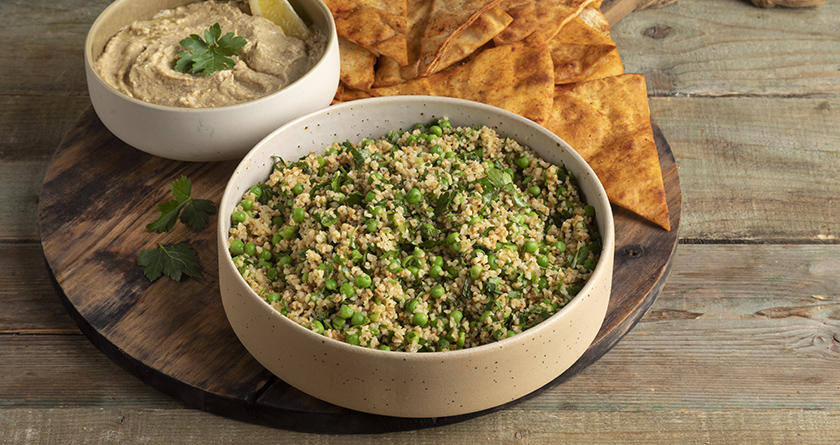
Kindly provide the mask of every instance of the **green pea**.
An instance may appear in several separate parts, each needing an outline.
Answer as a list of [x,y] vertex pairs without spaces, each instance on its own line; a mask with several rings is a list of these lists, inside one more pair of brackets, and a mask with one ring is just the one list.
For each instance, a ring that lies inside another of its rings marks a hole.
[[356,333],[347,336],[346,341],[349,344],[358,346],[360,343],[359,335],[360,334]]
[[354,314],[355,312],[349,305],[345,304],[344,304],[340,307],[339,311],[338,316],[339,317],[343,319],[347,319],[351,318]]
[[272,254],[270,250],[266,249],[264,249],[259,253],[258,258],[259,258],[263,260],[269,260],[272,258]]
[[367,323],[369,321],[367,317],[363,314],[361,312],[357,312],[352,315],[351,320],[351,324],[354,326],[360,326]]
[[272,280],[276,279],[279,274],[279,272],[277,268],[272,267],[267,270],[266,275],[270,280]]
[[372,184],[377,181],[381,181],[382,177],[383,178],[381,174],[377,172],[373,172],[368,178],[368,184]]
[[418,341],[419,341],[420,336],[418,332],[413,331],[409,331],[411,332],[406,333],[405,338],[409,343],[414,343]]
[[474,280],[476,280],[480,278],[484,270],[483,269],[481,265],[476,264],[471,267],[469,273],[470,277]]
[[405,197],[402,193],[398,192],[394,194],[394,197],[395,201],[400,202],[402,202],[405,198]]
[[438,125],[442,128],[452,128],[452,125],[450,121],[448,120],[442,120],[438,122]]
[[488,311],[483,312],[481,316],[479,318],[479,322],[483,324],[487,324],[491,322],[492,322],[492,313],[490,310],[486,310]]
[[255,185],[251,187],[250,186],[249,192],[253,194],[256,198],[260,198],[262,194],[262,189],[259,185]]
[[483,219],[480,215],[475,215],[469,218],[468,224],[473,225],[479,222]]
[[413,313],[415,310],[418,304],[419,303],[417,299],[413,299],[406,303],[405,308],[404,308],[406,312]]
[[402,270],[402,266],[399,260],[394,259],[390,261],[388,268],[388,270],[392,273],[397,273],[401,271]]
[[376,199],[376,195],[374,191],[369,191],[365,196],[365,201],[369,203],[374,201]]
[[540,195],[541,191],[540,187],[539,187],[535,185],[528,188],[528,192],[535,197]]
[[346,324],[346,320],[342,318],[338,317],[336,317],[332,322],[333,329],[337,330],[341,330],[344,326]]
[[325,158],[322,156],[317,156],[316,159],[317,164],[318,162],[319,167],[323,167],[325,164]]
[[284,221],[283,217],[281,216],[273,216],[271,220],[271,224],[278,227],[283,225]]
[[431,259],[431,264],[434,266],[443,266],[444,260],[442,256],[433,256]]
[[293,188],[293,190],[292,190],[295,195],[299,195],[303,193],[304,189],[304,186],[301,184],[296,184]]
[[271,292],[265,295],[267,296],[265,297],[267,302],[270,303],[276,302],[280,300],[280,294],[275,292]]
[[330,278],[326,280],[325,281],[325,287],[326,289],[331,291],[335,291],[338,287],[337,281],[334,279]]
[[533,240],[529,240],[524,243],[523,247],[524,251],[528,253],[533,254],[538,251],[538,244],[537,242]]
[[368,275],[363,273],[363,274],[356,276],[354,281],[357,288],[368,288],[371,286],[372,282],[371,277]]
[[549,260],[547,256],[543,255],[537,258],[537,264],[541,267],[546,268],[549,264]]
[[244,246],[244,253],[249,256],[255,256],[256,254],[256,248],[255,244],[251,242],[247,242]]
[[378,349],[385,351],[389,351],[391,350],[390,346],[384,344],[380,344],[378,347]]
[[256,267],[259,268],[266,268],[271,267],[272,264],[269,262],[264,260],[260,260],[257,264]]
[[541,289],[545,289],[547,286],[547,281],[545,277],[539,277],[538,282],[538,289],[543,290]]
[[406,199],[409,204],[416,204],[420,202],[423,198],[422,194],[418,188],[414,187],[414,188],[410,189],[408,193],[407,194]]
[[556,249],[561,253],[565,251],[566,247],[565,243],[561,240],[559,240],[554,243],[555,250]]
[[430,276],[434,278],[439,278],[444,275],[443,274],[443,268],[440,266],[436,265],[431,267],[430,272]]
[[457,338],[456,345],[459,347],[463,347],[465,343],[465,333],[464,331],[460,331]]
[[446,244],[451,245],[459,240],[459,233],[457,232],[452,232],[447,235],[446,240]]
[[588,270],[594,270],[595,266],[596,266],[597,262],[596,260],[592,258],[587,258],[583,263],[583,267]]
[[352,283],[346,282],[346,283],[342,284],[340,288],[340,293],[346,297],[349,298],[355,296],[356,290]]
[[444,156],[445,159],[450,159],[455,157],[456,155],[455,153],[450,151],[445,153]]
[[250,198],[247,198],[242,200],[240,204],[244,210],[250,210],[254,208],[254,200]]
[[364,257],[362,253],[357,250],[354,249],[351,253],[351,257],[350,258],[351,262],[356,263],[360,262]]
[[463,315],[461,311],[456,309],[456,310],[451,311],[449,315],[452,319],[455,325],[459,325],[463,318]]
[[428,323],[429,322],[429,318],[427,314],[422,312],[415,312],[412,318],[412,322],[413,324],[421,327],[425,327]]
[[278,266],[282,266],[289,265],[293,262],[293,260],[291,256],[285,255],[287,256],[280,257],[278,260]]
[[445,291],[444,287],[440,285],[435,285],[437,286],[432,287],[430,291],[430,296],[434,299],[439,299],[444,296]]
[[303,222],[306,217],[306,212],[303,208],[299,207],[295,207],[292,211],[292,218],[295,222],[299,223]]
[[594,207],[590,205],[586,205],[585,207],[584,205],[584,212],[585,216],[589,217],[593,217],[595,214],[595,209]]
[[410,266],[406,268],[406,269],[413,274],[415,278],[419,277],[419,268],[415,266]]
[[381,213],[385,211],[385,209],[384,208],[380,206],[375,206],[371,211],[373,217],[378,217]]
[[367,232],[371,233],[376,232],[378,228],[378,224],[376,220],[371,218],[366,221],[365,225]]
[[247,217],[246,213],[245,213],[241,211],[235,211],[231,216],[231,220],[234,225],[240,223],[242,223],[246,221]]
[[311,324],[311,328],[315,333],[319,334],[323,334],[324,330],[324,326],[322,322],[318,320],[314,320]]
[[497,270],[500,268],[499,267],[496,256],[491,254],[487,257],[488,264],[491,270]]
[[443,153],[443,149],[442,148],[439,144],[435,144],[429,150],[431,154],[435,154],[439,155]]
[[232,241],[229,246],[229,251],[232,255],[236,256],[241,255],[244,253],[244,242],[241,240],[235,239],[237,240]]
[[519,168],[524,169],[528,167],[530,163],[530,161],[527,156],[523,156],[518,158],[515,160],[515,163]]
[[456,242],[452,244],[451,247],[455,252],[460,252],[461,250],[461,244],[460,242]]

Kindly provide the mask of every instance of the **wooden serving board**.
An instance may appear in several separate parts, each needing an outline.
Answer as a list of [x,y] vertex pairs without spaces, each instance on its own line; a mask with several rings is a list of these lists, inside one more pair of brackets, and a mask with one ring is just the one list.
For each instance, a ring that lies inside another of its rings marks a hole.
[[[377,416],[349,410],[319,401],[287,385],[264,369],[241,345],[227,321],[221,301],[217,278],[216,217],[202,232],[192,232],[183,223],[167,234],[151,233],[144,227],[159,216],[155,205],[171,198],[169,184],[184,174],[193,180],[193,196],[218,201],[237,162],[191,163],[166,160],[134,150],[109,133],[90,107],[66,134],[47,169],[40,200],[40,230],[46,263],[65,308],[91,342],[113,361],[149,385],[195,408],[232,418],[298,431],[330,433],[370,433],[422,428],[454,423],[511,406],[518,401],[487,411],[452,417],[411,419]],[[626,334],[654,302],[668,275],[676,249],[680,219],[681,193],[678,173],[671,150],[658,127],[654,126],[671,214],[670,233],[615,207],[616,243],[613,292],[604,324],[594,343],[571,369],[527,398],[551,389],[597,360]],[[135,261],[141,250],[187,240],[198,252],[204,275],[203,280],[185,279],[177,283],[164,276],[151,284]]]

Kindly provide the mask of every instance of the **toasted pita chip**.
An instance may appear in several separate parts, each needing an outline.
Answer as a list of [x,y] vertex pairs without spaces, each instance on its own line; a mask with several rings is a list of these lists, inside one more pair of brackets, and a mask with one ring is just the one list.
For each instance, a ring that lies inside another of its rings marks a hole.
[[407,59],[408,63],[404,66],[392,58],[385,56],[379,58],[375,71],[374,87],[381,87],[394,85],[418,77],[421,42],[432,7],[432,0],[407,0]]
[[351,87],[340,82],[332,103],[334,104],[344,102],[366,98],[373,97],[366,91],[358,90]]
[[497,45],[509,44],[521,40],[535,31],[540,31],[549,41],[570,20],[577,15],[587,6],[597,0],[504,0],[499,6],[514,18],[513,22],[493,39]]
[[[433,0],[429,18],[422,37],[419,67],[420,77],[426,77],[438,71],[439,59],[452,39],[475,22],[484,12],[498,4],[502,0]],[[481,46],[484,42],[472,48],[474,49]]]
[[343,38],[339,38],[340,64],[340,80],[350,87],[359,90],[369,90],[374,82],[374,68],[376,61],[376,55],[365,48],[358,45]]
[[621,75],[624,74],[623,65],[618,50],[614,49],[585,72],[581,81],[582,82]]
[[424,70],[423,75],[430,75],[446,68],[466,58],[491,40],[496,35],[512,22],[513,18],[499,7],[493,7],[484,12],[467,28],[453,35],[451,39],[441,48],[438,57]]
[[669,216],[661,170],[652,130],[644,76],[640,74],[624,74],[568,86],[557,86],[552,114],[544,126],[569,143],[591,166],[603,184],[611,202],[635,213],[670,231]]
[[324,0],[334,17],[337,35],[368,49],[378,55],[385,55],[394,59],[401,65],[407,65],[407,43],[406,39],[407,25],[407,19],[406,0]]
[[591,71],[599,61],[616,48],[611,39],[587,25],[580,17],[573,17],[548,43],[554,65],[555,84],[575,83],[583,81],[586,77],[587,72]]
[[599,8],[600,5],[595,5],[593,2],[581,10],[577,17],[580,19],[590,27],[606,37],[609,37],[610,25],[608,21]]
[[476,54],[462,64],[453,66],[426,78],[418,78],[402,84],[370,90],[373,96],[411,95],[428,95],[456,97],[485,103],[505,109],[540,123],[547,119],[551,110],[553,93],[553,68],[545,40],[538,32],[524,40],[513,44],[484,50]]

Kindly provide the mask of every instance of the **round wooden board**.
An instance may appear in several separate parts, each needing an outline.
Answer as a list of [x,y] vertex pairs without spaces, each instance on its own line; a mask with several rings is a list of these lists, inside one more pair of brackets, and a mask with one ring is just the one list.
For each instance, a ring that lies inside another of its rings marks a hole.
[[[49,165],[42,188],[39,219],[44,255],[56,288],[68,312],[91,342],[113,361],[149,385],[193,407],[227,417],[296,431],[330,433],[377,433],[430,427],[454,423],[512,406],[522,399],[487,411],[452,417],[415,419],[384,417],[348,410],[317,400],[287,385],[264,369],[241,345],[229,325],[222,307],[217,279],[216,217],[203,231],[193,233],[183,223],[167,234],[151,233],[144,227],[159,216],[155,205],[171,198],[169,184],[184,174],[192,180],[194,197],[218,200],[237,162],[189,163],[166,160],[137,151],[111,135],[90,107],[66,134]],[[671,231],[666,231],[614,206],[616,229],[615,267],[611,299],[604,325],[592,345],[574,366],[526,399],[560,384],[601,357],[627,333],[651,306],[668,276],[677,245],[681,206],[680,184],[674,157],[661,131],[653,124],[670,209]],[[164,277],[151,284],[135,261],[141,250],[187,240],[199,254],[204,279],[186,279],[179,283]]]

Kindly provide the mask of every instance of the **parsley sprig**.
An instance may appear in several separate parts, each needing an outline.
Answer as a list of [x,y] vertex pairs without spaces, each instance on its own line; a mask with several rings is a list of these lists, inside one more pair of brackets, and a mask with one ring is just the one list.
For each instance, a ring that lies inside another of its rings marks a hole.
[[194,33],[179,42],[185,50],[179,53],[174,69],[179,72],[189,72],[193,74],[209,75],[215,72],[234,68],[234,62],[230,57],[234,55],[248,43],[243,37],[235,36],[233,32],[228,32],[222,37],[220,23],[216,23],[204,31],[204,39]]
[[204,199],[196,199],[191,197],[191,180],[184,175],[180,179],[170,184],[170,188],[175,198],[171,200],[158,204],[157,209],[162,213],[156,221],[147,225],[147,229],[154,232],[165,232],[171,230],[179,219],[196,231],[203,229],[209,221],[209,216],[216,213],[216,208],[212,201]]
[[[185,176],[182,177],[169,185],[175,198],[159,204],[156,208],[162,213],[156,221],[146,226],[149,231],[156,232],[165,232],[171,230],[179,220],[198,232],[208,224],[210,215],[217,213],[216,208],[211,200],[191,198],[191,180]],[[141,251],[137,261],[139,265],[144,267],[144,274],[150,281],[154,281],[164,274],[177,282],[185,275],[193,278],[202,279],[201,268],[198,256],[194,249],[186,242],[182,242],[168,246],[158,243],[156,249],[148,249]]]
[[199,279],[203,278],[199,261],[198,256],[194,249],[187,242],[182,242],[169,246],[165,246],[158,242],[158,248],[142,250],[138,258],[138,264],[144,267],[144,274],[150,281],[154,281],[163,274],[169,277],[174,281],[179,282],[183,275]]

